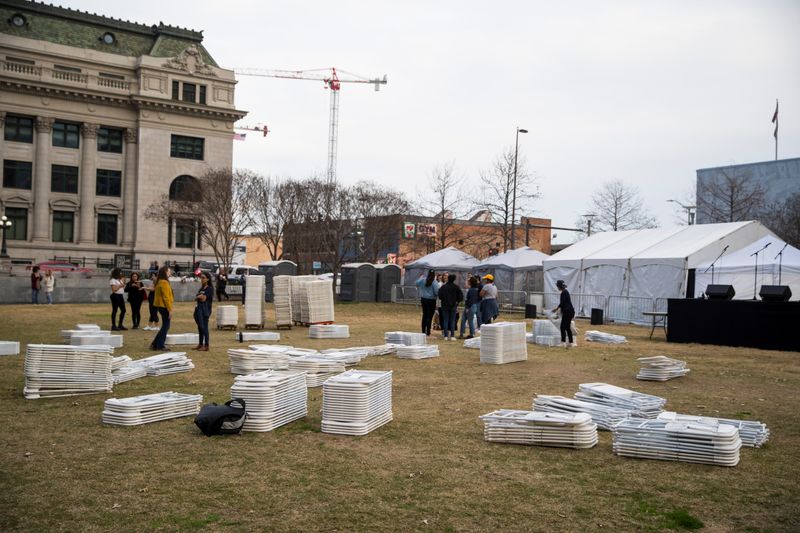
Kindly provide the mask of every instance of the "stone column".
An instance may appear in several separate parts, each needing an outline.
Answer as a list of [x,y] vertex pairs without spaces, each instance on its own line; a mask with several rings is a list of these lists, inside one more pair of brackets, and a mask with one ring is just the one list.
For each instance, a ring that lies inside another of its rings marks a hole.
[[94,211],[96,187],[96,163],[97,147],[96,138],[99,127],[97,124],[85,123],[81,125],[82,146],[81,150],[79,196],[80,206],[80,216],[78,244],[89,244],[95,242],[94,219]]
[[6,112],[4,111],[0,111],[0,160],[4,154],[4,132]]
[[33,170],[33,197],[34,201],[33,210],[33,242],[49,242],[49,235],[50,210],[48,201],[50,193],[50,163],[49,154],[51,143],[51,135],[54,119],[46,117],[36,117],[36,125],[35,152]]
[[135,226],[136,210],[136,188],[138,179],[137,174],[138,143],[137,130],[133,128],[129,128],[125,130],[125,156],[124,169],[122,178],[123,182],[123,197],[122,246],[127,247],[133,247],[136,241]]

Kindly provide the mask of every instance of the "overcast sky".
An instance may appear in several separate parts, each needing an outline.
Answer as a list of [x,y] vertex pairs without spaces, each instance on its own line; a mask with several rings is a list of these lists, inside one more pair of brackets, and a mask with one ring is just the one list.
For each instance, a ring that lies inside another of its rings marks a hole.
[[[532,1],[275,1],[139,0],[135,2],[76,0],[61,5],[150,24],[162,22],[204,31],[204,44],[221,66],[300,70],[334,67],[368,77],[388,75],[388,85],[376,94],[369,85],[344,84],[340,96],[338,177],[345,184],[367,179],[417,194],[435,166],[452,161],[472,198],[481,197],[478,176],[505,149],[513,146],[516,126],[530,130],[520,137],[520,151],[537,177],[542,195],[532,215],[552,218],[554,225],[571,226],[587,210],[593,192],[605,180],[619,179],[639,188],[647,206],[663,225],[673,224],[677,216],[668,198],[684,198],[692,187],[697,168],[774,159],[773,116],[776,98],[780,99],[779,158],[800,157],[800,1],[596,1],[574,2]],[[249,112],[246,124],[267,124],[271,132],[265,140],[251,133],[246,141],[234,143],[234,165],[276,176],[298,177],[326,173],[329,97],[321,82],[239,77],[236,106]],[[560,231],[558,241],[571,241],[571,234]]]

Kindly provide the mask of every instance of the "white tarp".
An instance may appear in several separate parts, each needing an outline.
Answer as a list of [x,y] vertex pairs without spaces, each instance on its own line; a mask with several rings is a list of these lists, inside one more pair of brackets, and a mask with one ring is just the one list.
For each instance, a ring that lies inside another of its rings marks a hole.
[[489,258],[481,262],[473,270],[481,275],[491,274],[495,277],[494,281],[499,290],[512,291],[526,291],[528,286],[533,284],[530,277],[533,272],[542,270],[542,262],[550,256],[532,248],[525,246]]
[[413,285],[420,275],[426,275],[428,270],[434,270],[438,272],[447,272],[459,274],[472,272],[479,262],[476,258],[453,247],[448,247],[422,257],[412,262],[405,265],[404,285]]
[[[755,282],[756,297],[761,285],[788,285],[792,292],[792,300],[800,300],[800,250],[788,245],[783,251],[779,277],[779,259],[777,255],[784,247],[786,243],[777,237],[767,236],[739,250],[725,255],[714,264],[714,284],[733,285],[736,299],[753,299]],[[712,273],[710,269],[706,272],[710,265],[710,261],[696,266],[695,296],[700,296],[711,282]],[[756,261],[751,254],[764,247],[769,242],[769,246],[762,252],[758,254],[758,276],[755,275]]]

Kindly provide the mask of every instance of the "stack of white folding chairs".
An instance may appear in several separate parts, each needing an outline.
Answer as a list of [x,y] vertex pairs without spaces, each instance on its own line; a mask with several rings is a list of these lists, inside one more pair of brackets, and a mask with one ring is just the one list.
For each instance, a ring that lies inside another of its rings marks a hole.
[[180,345],[195,345],[199,344],[199,333],[179,333],[177,334],[167,334],[165,340],[165,345],[171,345],[169,346]]
[[227,352],[229,357],[231,373],[237,375],[245,375],[268,370],[288,370],[289,366],[289,356],[283,351],[276,351],[245,349],[229,349]]
[[102,417],[103,423],[115,425],[128,426],[138,425],[175,418],[195,415],[199,411],[203,396],[172,392],[159,393],[118,399],[114,398],[105,401]]
[[439,357],[439,349],[437,345],[415,345],[407,346],[398,346],[396,353],[398,358],[403,359],[416,359],[414,360]]
[[116,385],[120,383],[147,376],[146,369],[143,367],[131,366],[132,360],[129,356],[125,355],[112,358],[112,374],[113,384]]
[[583,401],[628,410],[632,416],[642,418],[656,418],[662,410],[666,402],[665,398],[646,394],[604,383],[585,383],[579,385],[579,392],[575,393],[575,398]]
[[231,389],[231,399],[244,399],[247,416],[242,429],[246,431],[266,432],[306,416],[307,412],[307,394],[306,379],[303,372],[270,370],[251,374],[237,376]]
[[113,379],[111,375],[113,347],[106,345],[84,345],[80,346],[64,345],[28,344],[24,364],[25,387],[23,392],[26,399],[32,399],[112,392]]
[[289,361],[289,369],[295,371],[301,371],[306,373],[306,383],[309,388],[319,387],[329,378],[334,375],[345,371],[345,362],[331,358],[327,358],[320,354],[308,354],[296,357],[292,357]]
[[16,355],[20,353],[20,346],[19,342],[15,341],[0,341],[0,356],[5,355]]
[[384,339],[387,344],[398,345],[404,345],[408,346],[413,345],[422,345],[427,344],[427,336],[423,333],[418,333],[398,331],[392,331],[388,332],[385,332]]
[[580,449],[592,448],[598,443],[597,427],[588,413],[560,413],[502,409],[479,417],[484,423],[484,437],[486,441],[513,444],[561,447]]
[[560,331],[550,320],[542,319],[536,319],[532,321],[532,334],[530,342],[538,345],[550,347],[558,345],[560,341]]
[[349,326],[345,325],[327,324],[312,324],[309,328],[309,338],[322,339],[331,339],[348,338],[350,337]]
[[464,344],[463,342],[463,347],[469,349],[480,349],[481,343],[481,338],[479,337],[475,337],[471,339],[465,339]]
[[216,324],[218,328],[229,327],[231,326],[238,327],[238,306],[232,305],[217,305],[215,309],[216,311]]
[[291,281],[291,276],[283,275],[273,276],[273,301],[275,313],[276,326],[280,327],[292,325],[292,304]]
[[652,356],[650,357],[642,357],[637,359],[642,366],[636,378],[640,380],[657,381],[666,381],[686,375],[691,370],[686,367],[686,362],[664,356]]
[[301,320],[305,323],[311,324],[323,322],[334,322],[334,305],[332,280],[316,280],[307,282],[307,304],[306,308],[308,314],[305,320]]
[[244,304],[245,310],[245,326],[263,328],[265,323],[265,277],[262,275],[251,275],[246,277],[245,294],[245,300]]
[[262,331],[257,332],[251,331],[243,331],[235,333],[236,340],[241,343],[255,341],[280,341],[280,333],[276,332]]
[[481,329],[480,362],[490,364],[503,364],[527,360],[527,346],[525,334],[525,324],[521,322],[499,322],[497,323],[483,325]]
[[584,335],[585,340],[591,342],[595,342],[607,344],[623,344],[627,342],[627,340],[625,336],[601,332],[596,330],[587,330]]
[[630,417],[631,411],[617,407],[567,398],[562,396],[542,395],[538,395],[534,398],[533,405],[533,410],[543,412],[574,413],[587,413],[597,425],[599,429],[610,431],[615,424],[626,418]]
[[322,432],[358,436],[365,435],[392,420],[392,372],[351,370],[327,379],[323,385]]
[[69,338],[69,344],[75,346],[98,345],[106,345],[118,348],[123,346],[123,336],[118,334],[111,334],[110,332],[96,331],[78,331],[77,333],[73,333]]
[[302,275],[300,276],[289,276],[290,286],[292,320],[295,322],[307,323],[308,313],[308,288],[307,284],[313,281],[318,280],[318,276],[308,275]]
[[760,447],[768,441],[770,433],[765,423],[758,421],[753,421],[697,416],[676,413],[674,412],[666,411],[659,414],[658,419],[663,421],[686,422],[703,425],[715,426],[719,424],[730,425],[738,429],[743,446],[752,447]]
[[160,376],[191,371],[194,367],[193,363],[185,352],[167,352],[145,358],[132,361],[127,365],[146,369],[147,376]]

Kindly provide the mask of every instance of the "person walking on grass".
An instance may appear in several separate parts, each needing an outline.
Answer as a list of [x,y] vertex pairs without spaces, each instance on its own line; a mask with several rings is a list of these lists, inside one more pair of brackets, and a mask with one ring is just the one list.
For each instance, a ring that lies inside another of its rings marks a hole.
[[37,306],[42,283],[42,277],[39,266],[34,266],[30,277],[31,281],[31,303]]
[[453,341],[455,340],[456,316],[458,305],[463,299],[463,293],[460,287],[455,284],[456,274],[449,274],[447,281],[438,291],[438,295],[441,302],[442,330],[444,339]]
[[201,351],[209,351],[209,321],[212,309],[213,294],[214,293],[209,274],[201,271],[200,276],[201,285],[195,297],[196,304],[194,312],[194,318],[198,328],[199,343],[194,349]]
[[128,302],[131,308],[132,322],[132,329],[138,329],[140,324],[141,318],[140,312],[143,301],[147,298],[147,294],[138,272],[131,273],[130,281],[125,286],[125,292],[128,293]]
[[478,314],[480,295],[479,297],[478,282],[476,277],[470,275],[468,282],[468,289],[465,301],[464,315],[461,318],[459,339],[464,339],[465,325],[468,324],[469,328],[469,335],[465,338],[470,339],[474,338],[475,330],[475,326],[474,319]]
[[157,272],[153,272],[149,277],[150,285],[145,287],[146,294],[146,298],[148,302],[148,306],[149,316],[148,325],[142,329],[149,331],[157,331],[159,328],[159,320],[157,311],[154,304],[155,295],[154,293],[157,282]]
[[56,281],[54,276],[53,271],[48,269],[45,274],[43,281],[47,304],[53,304],[53,293]]
[[429,270],[426,277],[421,275],[415,283],[420,297],[422,311],[421,332],[430,337],[433,317],[436,310],[436,305],[438,293],[440,285],[436,279],[436,275],[434,270]]
[[488,274],[483,277],[484,284],[479,294],[482,299],[481,305],[482,307],[482,315],[480,323],[483,324],[490,324],[499,314],[499,309],[496,298],[497,298],[497,288],[494,284],[494,278],[492,274]]
[[[115,267],[111,272],[109,284],[111,293],[110,297],[112,306],[112,313],[111,315],[112,321],[111,331],[127,330],[123,323],[126,312],[125,299],[124,301],[125,284],[121,269]],[[119,319],[118,324],[116,317],[119,310]]]
[[173,292],[169,280],[171,271],[169,267],[164,266],[159,269],[157,276],[157,280],[153,294],[154,294],[153,304],[161,318],[161,327],[150,346],[151,349],[158,351],[166,350],[165,342],[170,326],[172,317],[174,298]]
[[[578,345],[573,340],[573,335],[571,327],[572,321],[575,315],[575,312],[567,286],[563,280],[557,280],[556,286],[560,292],[560,304],[552,311],[555,313],[561,310],[561,321],[560,326],[561,342],[564,347],[574,347]],[[567,337],[569,341],[567,344]]]
[[228,278],[224,271],[224,267],[220,267],[218,271],[217,278],[216,290],[217,296],[217,301],[220,302],[222,301],[222,297],[224,296],[225,300],[230,300],[230,298],[226,291],[228,280]]

